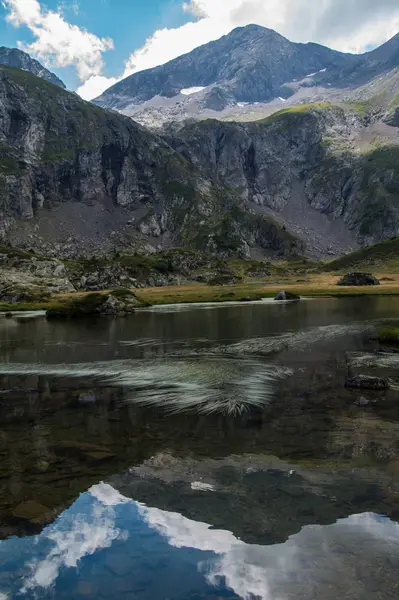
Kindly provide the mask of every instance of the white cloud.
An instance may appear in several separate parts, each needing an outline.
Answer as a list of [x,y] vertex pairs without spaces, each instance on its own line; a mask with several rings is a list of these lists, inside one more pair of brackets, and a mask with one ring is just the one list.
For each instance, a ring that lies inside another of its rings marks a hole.
[[[336,597],[347,591],[348,577],[361,555],[363,560],[383,561],[397,545],[399,537],[399,525],[372,513],[354,515],[329,526],[308,526],[282,544],[266,546],[247,544],[227,531],[214,529],[206,523],[197,522],[178,514],[138,504],[142,518],[175,548],[193,548],[206,552],[212,552],[217,555],[200,565],[209,583],[216,586],[221,582],[244,600],[255,598],[262,600],[286,600],[292,590],[293,583],[300,597],[308,597],[309,582],[329,581],[333,578],[337,580]],[[363,582],[358,582],[353,597],[359,598],[364,596]],[[336,546],[347,547],[349,552],[336,553]],[[372,548],[371,554],[364,553],[364,548]],[[348,563],[348,555],[353,557]]]
[[100,75],[96,75],[90,77],[84,84],[77,88],[76,92],[85,100],[90,100],[96,98],[101,95],[104,91],[119,81],[123,78],[123,76],[119,78],[110,78]]
[[126,539],[126,534],[116,527],[115,523],[116,517],[113,507],[131,501],[107,484],[101,483],[91,488],[89,492],[97,502],[91,508],[91,512],[86,516],[82,514],[75,516],[67,524],[62,518],[53,525],[49,527],[43,535],[52,543],[52,547],[43,560],[33,560],[29,565],[31,572],[25,582],[21,591],[25,593],[36,588],[48,588],[52,586],[58,577],[61,567],[76,568],[82,559],[112,545],[116,539]]
[[[17,43],[20,48],[37,57],[48,67],[59,67],[74,66],[81,81],[85,81],[92,76],[100,75],[104,66],[102,53],[113,48],[113,41],[109,38],[100,38],[89,32],[67,22],[62,13],[44,9],[37,0],[3,0],[3,4],[9,13],[6,19],[16,27],[24,25],[28,27],[35,37],[35,41],[31,44]],[[72,6],[78,6],[74,2]]]
[[[178,513],[147,506],[124,496],[109,484],[101,483],[88,490],[94,500],[87,514],[71,514],[67,511],[41,534],[53,544],[43,559],[30,562],[30,573],[24,583],[21,593],[36,592],[38,588],[47,589],[54,584],[62,568],[76,568],[82,559],[112,545],[115,540],[127,539],[127,532],[122,532],[116,525],[118,506],[128,503],[136,507],[141,518],[172,546],[180,549],[191,548],[210,553],[198,566],[210,585],[218,586],[220,582],[244,600],[256,597],[260,600],[286,600],[294,584],[300,597],[307,597],[310,583],[336,580],[336,596],[347,592],[348,577],[351,577],[360,557],[367,569],[367,564],[383,564],[396,548],[399,540],[399,525],[384,517],[371,513],[354,515],[328,526],[308,525],[284,543],[264,546],[246,543],[227,530],[216,529],[204,522],[194,521]],[[365,597],[364,581],[353,582],[353,598]],[[337,547],[345,550],[337,553]]]

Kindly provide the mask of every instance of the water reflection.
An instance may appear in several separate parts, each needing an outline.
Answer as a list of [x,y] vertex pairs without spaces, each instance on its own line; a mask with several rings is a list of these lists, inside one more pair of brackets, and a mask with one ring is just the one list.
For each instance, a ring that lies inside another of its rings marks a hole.
[[[18,579],[9,572],[7,589],[4,565],[1,574],[1,587],[4,597],[51,598],[118,598],[134,597],[145,600],[167,598],[197,598],[226,597],[247,600],[278,600],[318,598],[335,600],[338,596],[355,600],[374,598],[377,589],[381,598],[393,598],[396,589],[399,564],[399,525],[382,516],[372,513],[353,515],[330,526],[307,526],[283,544],[268,546],[246,543],[227,530],[215,529],[206,523],[189,519],[177,513],[142,504],[124,496],[106,482],[92,487],[66,512],[27,545],[15,539],[0,543],[0,557],[6,557],[6,565],[17,564]],[[33,543],[37,559],[26,558],[32,550]]]
[[[379,323],[398,320],[399,309],[395,298],[336,301],[323,300],[286,306],[263,303],[214,309],[142,312],[127,320],[48,324],[45,320],[0,321],[0,563],[0,598],[117,598],[141,600],[187,599],[310,600],[397,598],[399,494],[396,486],[399,470],[399,425],[397,372],[398,354],[381,353],[373,332]],[[390,379],[392,389],[382,392],[347,390],[344,385],[349,369],[357,373],[367,370]]]

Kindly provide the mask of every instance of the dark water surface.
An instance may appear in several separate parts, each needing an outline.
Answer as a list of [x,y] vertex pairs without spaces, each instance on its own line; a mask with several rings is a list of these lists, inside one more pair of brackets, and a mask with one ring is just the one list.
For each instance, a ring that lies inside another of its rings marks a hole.
[[[15,598],[178,600],[197,599],[294,600],[399,599],[399,354],[380,347],[374,336],[379,325],[399,324],[399,299],[370,297],[354,299],[321,299],[289,304],[258,303],[238,306],[168,307],[141,312],[125,319],[51,323],[42,318],[0,319],[0,600]],[[386,392],[348,391],[344,386],[348,373],[378,374],[389,379],[392,387]]]

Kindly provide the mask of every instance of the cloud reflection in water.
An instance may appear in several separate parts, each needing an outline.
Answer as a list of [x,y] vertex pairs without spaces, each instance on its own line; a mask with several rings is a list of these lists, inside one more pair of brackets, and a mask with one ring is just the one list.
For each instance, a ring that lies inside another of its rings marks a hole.
[[287,600],[297,588],[298,598],[306,598],[319,582],[326,599],[333,598],[332,592],[339,593],[350,580],[353,598],[368,598],[363,581],[345,576],[361,561],[371,566],[398,554],[399,525],[386,518],[370,513],[355,515],[329,526],[307,526],[298,534],[291,537],[283,544],[264,546],[245,543],[229,531],[214,529],[208,524],[191,520],[179,514],[144,505],[125,497],[108,484],[102,483],[92,487],[84,496],[91,499],[86,513],[75,516],[65,513],[39,537],[41,541],[44,537],[53,544],[44,558],[30,563],[31,572],[22,589],[24,593],[53,587],[62,567],[76,568],[82,559],[102,549],[111,547],[116,540],[127,539],[127,535],[116,524],[119,507],[130,503],[138,513],[138,517],[172,546],[179,549],[192,549],[207,553],[203,560],[197,558],[197,567],[211,586],[228,588],[244,600]]

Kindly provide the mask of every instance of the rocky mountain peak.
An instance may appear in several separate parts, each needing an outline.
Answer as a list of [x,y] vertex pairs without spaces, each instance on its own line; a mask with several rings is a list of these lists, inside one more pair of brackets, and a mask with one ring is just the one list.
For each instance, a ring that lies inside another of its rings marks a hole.
[[95,102],[101,106],[125,112],[126,108],[154,100],[175,98],[178,103],[187,94],[195,93],[200,94],[201,106],[206,109],[221,110],[238,102],[265,102],[279,96],[290,95],[290,91],[282,87],[286,82],[304,78],[307,74],[329,68],[342,68],[352,60],[352,55],[348,55],[315,45],[296,44],[274,31],[257,25],[249,25],[234,30],[220,39],[204,45],[161,66],[134,74],[108,89]]
[[35,75],[48,82],[55,84],[64,89],[66,89],[65,84],[53,73],[48,70],[36,60],[34,59],[28,54],[16,48],[0,47],[0,63],[7,66],[24,70],[30,72]]

